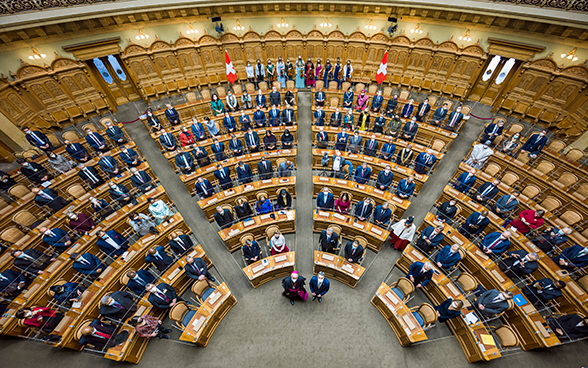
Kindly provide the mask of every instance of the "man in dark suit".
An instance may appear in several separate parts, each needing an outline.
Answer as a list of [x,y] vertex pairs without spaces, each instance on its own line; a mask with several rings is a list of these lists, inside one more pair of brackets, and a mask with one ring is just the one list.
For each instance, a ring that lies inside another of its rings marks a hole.
[[412,162],[414,154],[414,152],[412,149],[412,144],[408,143],[405,147],[398,151],[397,155],[395,160],[396,164],[406,167],[410,166]]
[[122,235],[114,230],[110,230],[106,232],[99,230],[96,234],[99,239],[96,241],[96,245],[103,251],[114,258],[118,257],[128,250],[129,246],[128,240]]
[[131,182],[144,193],[145,193],[154,188],[154,183],[153,185],[152,179],[149,174],[144,171],[140,171],[134,167],[130,169],[132,174],[131,178]]
[[318,91],[316,92],[314,98],[316,107],[317,106],[324,106],[325,102],[326,96],[324,91],[322,91],[322,88],[318,88]]
[[89,156],[87,150],[79,143],[73,143],[68,140],[65,140],[64,143],[66,147],[66,152],[74,159],[79,162],[86,162],[89,160]]
[[214,283],[215,279],[210,273],[207,269],[207,266],[205,261],[198,257],[194,258],[190,256],[185,257],[186,264],[184,267],[185,272],[187,276],[193,279],[200,280],[204,280],[205,277]]
[[120,206],[125,206],[131,203],[131,204],[135,205],[138,203],[133,194],[130,193],[129,189],[125,186],[121,184],[117,185],[116,183],[111,181],[108,184],[110,188],[109,193],[112,199],[118,202]]
[[416,287],[420,288],[426,285],[431,279],[433,275],[433,271],[431,263],[427,262],[415,262],[410,265],[408,272],[407,277]]
[[414,192],[416,185],[415,185],[413,176],[409,176],[399,181],[396,190],[396,195],[402,199],[406,199],[410,197]]
[[448,104],[444,103],[441,107],[437,108],[434,113],[431,122],[431,124],[435,126],[439,126],[443,121],[446,118],[448,109]]
[[393,97],[388,100],[385,111],[387,117],[393,117],[395,109],[396,109],[398,102],[398,97],[399,96],[395,95]]
[[175,158],[174,160],[177,168],[184,174],[189,174],[195,171],[195,165],[193,157],[190,153],[184,152],[182,148],[178,147]]
[[122,330],[116,334],[117,327],[103,322],[98,319],[94,319],[87,327],[82,328],[80,337],[78,342],[82,345],[91,345],[96,350],[105,350],[123,343],[129,338],[129,332],[126,330]]
[[418,173],[422,175],[428,175],[431,169],[434,165],[437,159],[434,155],[432,149],[427,149],[426,152],[422,152],[416,157],[415,162],[414,170]]
[[224,143],[218,141],[218,139],[214,138],[213,140],[213,144],[211,145],[211,149],[213,152],[215,156],[215,160],[218,162],[222,161],[226,159],[225,151],[225,147]]
[[416,135],[418,131],[418,125],[414,116],[412,119],[405,124],[402,130],[401,136],[400,138],[407,141],[412,142],[413,142]]
[[461,112],[461,106],[458,106],[455,111],[451,112],[448,119],[444,129],[451,131],[453,131],[457,128],[464,116]]
[[25,275],[16,271],[8,269],[0,273],[0,294],[2,294],[14,296],[18,296],[27,286],[30,282]]
[[364,144],[363,150],[364,154],[373,157],[375,157],[378,150],[379,144],[377,140],[376,139],[376,135],[372,135],[370,139],[365,141]]
[[510,231],[505,231],[502,233],[496,232],[490,233],[484,237],[485,238],[479,242],[478,246],[484,253],[489,254],[494,254],[499,255],[503,253],[507,250],[511,243],[509,239],[511,235]]
[[21,128],[25,134],[27,141],[32,145],[46,152],[50,152],[54,150],[54,148],[46,135],[39,131],[33,131],[26,127]]
[[560,340],[571,340],[584,338],[588,336],[588,317],[583,317],[577,314],[569,314],[558,318],[550,317],[546,319],[552,329]]
[[431,251],[439,245],[443,239],[443,234],[442,232],[444,228],[442,225],[436,227],[430,226],[426,227],[421,233],[416,243],[419,248],[423,251],[427,253],[431,253]]
[[59,196],[57,192],[53,189],[49,188],[41,189],[37,188],[33,188],[32,191],[35,195],[34,201],[40,206],[46,206],[50,208],[54,213],[59,211],[63,208],[67,206],[70,202]]
[[373,98],[372,100],[371,111],[373,113],[378,113],[380,110],[383,104],[384,98],[383,100],[382,91],[380,90],[378,90],[376,94]]
[[468,173],[463,173],[458,176],[457,180],[453,183],[453,187],[457,190],[463,193],[467,193],[474,184],[475,184],[476,180],[476,171],[475,169],[471,169]]
[[371,168],[368,167],[366,162],[363,162],[361,166],[357,167],[356,171],[355,172],[354,179],[357,183],[361,184],[365,184],[370,180],[371,172]]
[[518,277],[521,278],[534,272],[538,267],[537,261],[538,257],[537,253],[529,253],[524,250],[515,250],[507,253],[507,258],[502,261],[499,265],[499,268],[510,278]]
[[104,184],[105,182],[96,169],[92,166],[86,166],[83,164],[78,164],[78,169],[79,167],[78,176],[85,182],[93,189],[94,189]]
[[26,177],[30,180],[36,183],[40,184],[44,182],[48,181],[52,179],[51,175],[46,168],[34,162],[27,162],[26,160],[18,158],[20,159],[16,159],[17,163],[21,165],[20,172]]
[[354,263],[360,263],[361,260],[363,256],[364,250],[364,249],[359,243],[356,239],[352,243],[352,241],[347,242],[347,243],[344,250],[345,259],[349,262]]
[[361,146],[362,138],[359,134],[360,133],[356,130],[353,135],[348,140],[349,145],[348,147],[350,152],[354,153],[358,153]]
[[324,187],[322,191],[322,192],[317,195],[317,208],[320,210],[325,210],[332,211],[334,206],[334,198],[332,193],[331,193],[327,187]]
[[156,308],[165,309],[169,309],[178,302],[182,300],[173,287],[170,285],[162,282],[157,285],[152,284],[148,284],[146,288],[149,293],[148,301]]
[[322,231],[319,237],[319,244],[320,250],[331,253],[336,254],[336,248],[338,248],[339,242],[339,236],[330,227]]
[[72,240],[69,235],[66,231],[59,228],[50,229],[46,227],[42,227],[38,230],[43,235],[42,240],[54,249],[56,252],[61,253],[69,248],[72,244]]
[[168,120],[172,126],[174,126],[180,124],[180,118],[179,114],[176,110],[176,109],[172,107],[172,105],[168,103],[166,106],[165,115]]
[[339,108],[337,107],[334,113],[331,114],[330,119],[330,126],[333,127],[340,127],[342,120],[342,115],[340,112]]
[[215,207],[217,211],[214,215],[214,218],[218,226],[222,229],[232,226],[234,223],[234,217],[232,213],[233,212],[228,209],[224,209],[220,206]]
[[231,176],[231,172],[229,168],[224,168],[221,164],[217,164],[217,169],[214,173],[214,175],[218,181],[219,185],[223,191],[232,188],[233,186],[233,182]]
[[475,201],[483,205],[486,205],[488,201],[493,199],[499,191],[498,185],[500,184],[500,180],[496,179],[491,182],[486,182],[480,186],[473,197]]
[[541,303],[546,304],[550,301],[558,298],[563,296],[561,289],[562,289],[566,286],[566,283],[560,280],[553,281],[549,278],[543,278],[532,283],[524,287],[522,291],[525,296],[532,304],[537,305]]
[[250,128],[249,128],[247,132],[244,136],[244,140],[248,150],[251,153],[258,152],[259,150],[259,137],[257,133]]
[[246,264],[249,265],[256,262],[262,258],[261,249],[257,241],[248,239],[245,242],[242,248],[242,252],[245,259]]
[[372,201],[370,198],[366,198],[366,199],[359,202],[358,203],[355,207],[354,217],[359,220],[362,221],[366,221],[371,215],[373,210],[373,206]]
[[253,174],[251,169],[249,165],[244,163],[244,162],[239,160],[237,168],[236,166],[236,171],[239,182],[242,186],[244,184],[251,183],[253,180]]
[[236,123],[234,117],[230,115],[228,111],[226,111],[224,115],[223,122],[224,127],[225,127],[229,134],[230,133],[234,133],[236,130]]
[[385,202],[381,205],[376,206],[376,207],[374,211],[373,221],[379,226],[385,227],[390,223],[391,215],[392,217],[392,212],[389,206],[388,202]]
[[283,109],[281,113],[281,123],[287,126],[293,126],[295,122],[296,117],[293,109],[287,106]]
[[328,279],[326,279],[325,274],[322,270],[318,274],[312,277],[309,283],[310,290],[312,295],[312,302],[317,298],[320,304],[322,302],[322,298],[328,291],[330,287],[330,283]]
[[123,291],[116,291],[102,297],[100,304],[99,312],[102,316],[123,321],[133,316],[137,310],[136,302],[130,293]]
[[[265,114],[262,110],[261,111],[262,107],[257,105],[256,110],[253,114],[253,118],[255,123],[255,127],[259,128],[267,126],[266,125],[266,121],[267,119]],[[265,98],[263,95],[261,97]]]
[[101,260],[96,256],[90,253],[80,254],[76,253],[72,253],[69,258],[73,261],[72,268],[78,272],[84,275],[88,276],[92,279],[96,278],[105,270],[107,266],[103,264]]
[[393,161],[394,159],[394,155],[396,147],[394,143],[394,139],[391,138],[388,143],[385,143],[382,148],[380,158],[385,160],[388,161]]
[[414,104],[413,106],[414,101],[415,100],[411,99],[403,106],[403,108],[401,112],[401,117],[407,119],[411,118],[414,108]]
[[558,256],[552,257],[552,259],[560,268],[571,272],[576,268],[582,268],[588,266],[588,248],[575,244],[574,246],[564,249],[562,253]]
[[138,154],[132,149],[125,146],[124,145],[121,149],[119,156],[122,161],[128,165],[128,166],[133,167],[139,166],[142,162],[142,161]]
[[504,120],[499,120],[498,123],[492,123],[487,126],[484,130],[484,134],[481,139],[480,142],[484,144],[492,145],[495,138],[496,138],[501,135],[502,135],[503,131]]
[[280,117],[280,110],[277,109],[275,105],[274,104],[268,112],[268,120],[269,126],[274,127],[279,126],[281,122]]
[[108,121],[106,123],[106,133],[109,138],[119,146],[124,144],[127,143],[124,133],[121,128],[117,126],[113,126],[112,122]]
[[108,173],[111,178],[116,176],[120,174],[119,164],[118,163],[116,159],[109,155],[104,155],[101,151],[99,154],[99,158],[98,163],[101,169],[107,173]]
[[143,294],[146,290],[146,285],[155,281],[155,277],[149,272],[146,270],[140,269],[136,271],[131,271],[127,272],[128,281],[126,286],[132,291],[138,295]]
[[377,189],[384,191],[388,190],[392,184],[393,180],[393,174],[391,170],[391,166],[390,165],[386,165],[385,170],[380,171],[378,174],[377,180],[376,181],[376,185]]
[[15,258],[13,265],[24,272],[36,275],[44,273],[44,269],[46,269],[55,259],[50,256],[32,248],[24,250],[13,250],[10,255]]
[[547,136],[546,138],[547,131],[543,129],[540,133],[536,133],[529,137],[521,149],[521,153],[527,152],[530,158],[536,158],[543,148],[547,141]]
[[198,177],[197,181],[195,185],[196,191],[199,197],[202,199],[210,197],[215,194],[215,192],[210,182],[206,179],[202,177]]
[[208,153],[206,149],[204,147],[200,147],[196,144],[192,145],[192,149],[191,153],[197,162],[199,167],[201,167],[201,168],[210,164],[210,158],[208,157]]
[[329,138],[328,134],[324,132],[324,127],[320,125],[319,130],[319,131],[316,135],[316,143],[317,147],[323,149],[328,148],[329,142]]
[[324,126],[325,116],[326,115],[322,107],[323,106],[318,106],[316,111],[315,111],[313,115],[314,119],[314,125],[319,126]]
[[244,154],[243,149],[243,144],[241,140],[237,138],[234,134],[231,134],[231,141],[230,139],[228,149],[232,152],[233,156],[234,157],[238,157],[243,155]]
[[541,234],[531,239],[531,242],[544,252],[548,253],[552,251],[554,247],[560,244],[566,243],[568,239],[568,236],[572,233],[572,229],[568,227],[562,228],[561,230],[555,227],[548,229],[544,230]]
[[423,102],[418,105],[417,112],[415,117],[418,122],[423,122],[430,109],[429,100],[428,98],[425,98],[424,102]]
[[281,96],[276,87],[274,86],[273,85],[272,90],[269,95],[270,105],[280,106],[281,104]]
[[481,213],[473,212],[466,220],[459,229],[460,234],[461,234],[468,239],[472,239],[473,237],[477,236],[489,225],[490,221],[487,210],[483,210]]
[[165,271],[173,262],[173,258],[168,254],[166,252],[164,246],[157,246],[157,247],[149,249],[147,255],[145,259],[145,263],[153,263],[157,269],[161,272]]
[[510,194],[506,194],[498,199],[495,204],[495,205],[492,209],[493,212],[502,218],[506,217],[514,210],[515,210],[519,203],[518,198],[520,194],[519,192],[514,192]]
[[508,300],[513,299],[513,293],[509,291],[505,291],[501,292],[495,289],[491,289],[493,290],[488,290],[481,294],[480,296],[473,305],[476,307],[481,314],[488,317],[492,317],[497,314],[501,313],[509,308]]
[[440,250],[437,254],[435,258],[435,264],[440,268],[448,270],[454,267],[461,259],[461,255],[459,251],[460,247],[459,244],[455,244],[451,245],[447,245]]
[[88,144],[97,152],[105,152],[109,151],[109,147],[106,144],[105,140],[102,136],[101,134],[94,132],[89,128],[85,129],[86,135],[85,139]]
[[264,156],[257,164],[257,169],[260,181],[261,180],[267,180],[272,178],[273,176],[273,170],[272,163],[268,160],[266,160]]
[[172,251],[178,257],[193,249],[194,245],[192,240],[189,236],[184,234],[180,235],[176,232],[171,232],[169,244]]

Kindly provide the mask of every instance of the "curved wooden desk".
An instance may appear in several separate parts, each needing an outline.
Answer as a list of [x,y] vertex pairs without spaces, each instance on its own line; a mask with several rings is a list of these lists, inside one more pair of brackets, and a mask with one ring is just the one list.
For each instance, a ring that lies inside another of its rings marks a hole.
[[325,230],[331,225],[336,225],[341,226],[342,232],[340,236],[348,238],[352,238],[356,236],[360,236],[365,237],[368,242],[368,248],[376,252],[379,252],[383,244],[389,236],[390,232],[366,221],[354,221],[353,217],[333,212],[315,211],[313,214],[313,231],[318,232]]
[[332,278],[341,282],[353,288],[355,287],[363,275],[366,269],[359,264],[348,262],[344,257],[326,252],[318,251],[314,250],[314,261],[313,272],[316,274],[321,271],[325,272],[326,277]]
[[248,278],[252,286],[256,288],[261,285],[277,278],[288,276],[295,268],[295,252],[293,251],[278,254],[261,259],[243,268],[243,271]]

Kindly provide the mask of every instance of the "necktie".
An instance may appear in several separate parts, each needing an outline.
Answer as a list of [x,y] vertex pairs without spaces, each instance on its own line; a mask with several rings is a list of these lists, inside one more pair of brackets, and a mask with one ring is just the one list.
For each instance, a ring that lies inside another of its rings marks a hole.
[[322,285],[322,281],[318,281],[317,286],[318,289],[320,289]]
[[140,174],[140,172],[139,173],[138,171],[136,175],[141,182],[141,183],[145,183],[145,182]]
[[112,128],[109,128],[109,129],[112,134],[116,134],[115,133],[114,127],[110,127]]
[[539,134],[536,139],[536,143],[538,143],[541,137]]
[[430,157],[427,153],[425,156],[425,163],[426,165],[429,161]]
[[455,123],[457,119],[458,115],[458,113],[454,113],[453,117],[450,124],[449,124],[452,128]]
[[481,194],[482,198],[483,197],[493,188],[493,185],[489,185]]
[[424,113],[426,106],[426,104],[423,104],[421,108],[421,111],[419,112],[419,116],[422,116]]
[[187,160],[186,156],[185,154],[181,154],[183,155],[181,156],[184,162],[186,167],[187,167],[189,166]]
[[249,134],[250,144],[253,145],[254,145],[254,143],[253,134]]
[[171,139],[170,139],[168,134],[166,132],[165,136],[165,140],[168,146],[172,146]]
[[105,339],[110,339],[111,335],[104,333],[98,331],[94,329],[93,335],[97,337],[99,337]]
[[34,258],[25,253],[22,253],[22,258],[23,258],[29,261],[34,262],[35,260]]
[[578,252],[576,256],[572,257],[574,258],[578,258],[583,256],[587,254],[588,252],[588,250],[585,248],[584,248],[579,252]]
[[85,259],[86,258],[80,257],[79,261],[84,264],[89,265],[90,265],[90,262]]
[[201,275],[201,272],[200,271],[195,264],[196,263],[192,263],[192,268],[199,274],[197,275]]
[[411,121],[409,129],[409,131],[412,131],[414,123]]
[[222,179],[224,179],[225,178],[223,170],[221,170],[223,169],[219,170],[219,173]]
[[53,200],[53,197],[49,195],[44,192],[41,191],[39,194],[46,199],[51,200]]
[[362,206],[362,213],[361,217],[364,217],[365,214],[367,209],[367,205],[364,203]]
[[113,304],[113,306],[119,309],[124,309],[124,308],[121,304],[116,301],[114,301]]
[[163,259],[161,255],[157,252],[155,254],[155,258],[160,261],[163,261]]
[[163,293],[157,289],[155,291],[157,296],[161,299],[165,301],[165,302],[169,302],[169,298]]
[[506,203],[505,205],[507,205],[511,202],[512,198],[513,197],[509,197],[509,198]]
[[100,146],[101,145],[100,142],[96,136],[92,133],[90,135],[93,140],[94,140],[96,144]]
[[204,183],[201,183],[201,187],[204,193],[204,194],[208,194],[207,189],[206,191],[206,187]]
[[182,246],[182,248],[184,248],[184,244],[182,240],[180,239],[182,238],[177,238],[176,242]]
[[352,248],[352,254],[351,252],[352,256],[355,252],[357,248],[353,247],[355,248]]
[[489,249],[493,249],[501,240],[500,236],[499,238],[494,241],[488,248]]
[[374,142],[372,139],[370,142],[370,149],[372,149],[374,144]]

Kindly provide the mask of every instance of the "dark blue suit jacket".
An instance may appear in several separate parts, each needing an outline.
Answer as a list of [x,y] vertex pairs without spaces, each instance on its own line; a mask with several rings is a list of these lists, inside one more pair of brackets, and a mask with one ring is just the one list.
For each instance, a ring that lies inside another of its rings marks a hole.
[[253,118],[256,126],[265,126],[266,116],[264,112],[260,110],[256,110],[253,114]]
[[255,257],[259,257],[258,260],[261,258],[261,249],[257,241],[252,241],[252,245],[253,246],[249,247],[245,244],[242,248],[243,254],[246,259],[249,260],[253,259]]
[[[485,183],[481,185],[478,189],[476,193],[476,195],[478,195],[482,196],[482,200],[482,201],[486,201],[494,198],[494,197],[499,191],[498,186],[493,186],[491,182],[485,182]],[[493,187],[487,191],[483,197],[482,194],[491,186]]]
[[100,274],[95,270],[100,268],[103,272],[107,266],[103,264],[99,258],[93,254],[89,253],[79,255],[84,259],[90,263],[88,264],[84,263],[80,261],[74,261],[72,267],[78,272],[87,275],[96,277]]
[[[202,183],[196,182],[195,186],[197,193],[200,198],[207,198],[215,194],[214,190],[210,182],[206,179],[204,179]],[[208,194],[204,194],[204,190],[206,190]]]
[[442,264],[442,268],[447,269],[451,268],[461,260],[461,256],[459,252],[451,253],[451,245],[447,245],[441,249],[437,254],[435,258],[435,263],[439,262]]
[[386,190],[392,184],[393,178],[393,174],[391,170],[387,175],[385,171],[386,170],[383,170],[379,172],[376,182],[377,187],[384,186]]
[[247,133],[245,133],[244,138],[246,146],[250,149],[251,149],[252,145],[251,141],[253,140],[254,145],[258,148],[259,148],[259,137],[257,133],[258,132],[252,131],[252,133],[251,134]]
[[159,246],[155,248],[157,252],[157,256],[153,255],[152,256],[149,252],[145,259],[145,263],[153,263],[157,267],[159,271],[163,271],[173,262],[173,258],[165,252],[165,248],[163,246]]
[[433,271],[432,269],[424,273],[420,272],[425,264],[421,262],[415,262],[409,266],[409,270],[407,276],[408,277],[412,276],[415,279],[414,284],[416,285],[420,284],[424,286],[430,281],[433,275]]
[[457,317],[461,314],[461,311],[457,310],[450,310],[448,309],[451,305],[453,303],[453,299],[449,298],[442,302],[439,306],[434,306],[435,310],[439,312],[440,316],[438,317],[438,321],[441,322],[445,322],[450,319]]
[[235,118],[229,115],[228,118],[226,117],[223,118],[223,124],[228,131],[233,130],[235,129],[236,125]]
[[436,247],[440,244],[443,239],[443,235],[442,232],[438,234],[432,239],[429,238],[435,229],[435,227],[431,226],[427,226],[421,233],[418,240],[417,239],[417,243],[420,241],[425,241],[421,238],[426,237],[430,242],[430,247]]
[[137,153],[133,150],[129,148],[126,154],[122,151],[121,152],[119,156],[126,164],[130,165],[136,160],[140,161]]
[[191,130],[194,136],[198,141],[202,140],[206,138],[206,131],[202,124],[200,122],[196,123],[191,124]]
[[377,205],[374,211],[374,220],[381,222],[384,224],[388,224],[390,220],[392,213],[392,212],[390,208],[384,209],[382,205]]
[[67,146],[66,147],[66,152],[73,158],[79,162],[82,159],[88,157],[88,153],[86,149],[79,143],[72,143],[71,145]]
[[172,133],[168,133],[166,134],[162,134],[159,138],[159,140],[162,146],[168,148],[174,148],[176,145],[176,140]]
[[121,255],[129,248],[129,244],[128,240],[119,233],[114,230],[110,230],[105,233],[116,242],[120,247],[118,250],[111,246],[105,239],[99,238],[96,243],[98,247],[106,253],[112,256],[116,256],[117,257]]
[[[366,207],[364,202],[362,199],[355,207],[355,212],[354,212],[356,217],[360,217],[361,216],[367,219],[371,216],[373,210],[373,206],[371,202]],[[365,211],[364,208],[364,206],[365,207]]]
[[[187,161],[187,165],[191,168],[193,168],[194,164],[194,160],[192,155],[190,153],[186,152],[182,152],[182,153],[176,155],[175,158],[175,163],[178,168],[182,171],[185,171],[186,164]],[[184,160],[185,157],[186,162]]]
[[155,281],[155,277],[150,273],[145,270],[141,269],[135,272],[140,280],[129,279],[127,286],[135,293],[140,295],[145,291],[145,287],[148,283],[152,283]]
[[392,160],[396,147],[394,144],[386,143],[385,143],[382,148],[380,158],[385,159],[389,160],[387,161],[392,161]]
[[314,275],[311,279],[309,283],[309,287],[312,293],[316,294],[317,296],[320,295],[321,297],[325,295],[329,290],[330,286],[330,282],[329,281],[326,277],[324,278],[320,289],[318,289],[318,276]]
[[415,166],[414,168],[417,173],[422,174],[428,174],[429,171],[435,163],[437,159],[434,155],[429,155],[428,159],[426,156],[427,154],[424,152],[422,152],[416,157],[415,162]]
[[177,294],[173,287],[165,283],[161,283],[156,286],[168,299],[167,301],[158,297],[155,293],[150,293],[148,300],[154,307],[162,309],[166,309],[170,308],[170,304],[173,299],[181,299]]
[[551,258],[555,261],[554,262],[558,263],[561,258],[571,263],[575,266],[579,268],[583,267],[588,266],[588,253],[582,256],[578,256],[579,252],[585,248],[577,244],[573,246],[568,248],[566,248],[559,256]]
[[[216,177],[218,181],[220,186],[223,187],[232,183],[231,174],[230,169],[225,167],[225,168],[220,169],[222,170],[215,170],[214,175]],[[220,171],[223,170],[222,171],[224,178],[222,177]]]
[[355,172],[354,179],[357,183],[361,184],[365,184],[369,181],[371,174],[371,169],[368,167],[364,169],[362,166],[358,166]]
[[[0,277],[0,292],[4,293],[6,288],[10,286],[12,284],[17,284],[21,282],[27,282],[27,278],[23,274],[13,270],[6,270],[2,272],[1,273],[1,274],[6,280]],[[10,293],[14,295],[14,292]]]
[[[495,241],[500,237],[501,233],[499,232],[494,232],[487,235],[479,244],[479,248],[483,250],[484,247],[489,247]],[[507,250],[511,243],[508,239],[503,239],[497,243],[491,251],[495,254],[501,254]]]
[[141,177],[143,179],[143,183],[135,174],[131,175],[131,182],[142,191],[145,192],[148,186],[154,187],[153,186],[152,179],[149,174],[148,174],[144,171],[138,171],[138,173]]
[[466,219],[465,223],[461,226],[460,230],[462,229],[469,234],[473,236],[477,235],[485,229],[490,222],[489,218],[487,217],[479,221],[480,213],[474,212]]
[[372,110],[377,111],[379,111],[383,103],[383,96],[379,95],[377,95],[373,97],[372,102]]
[[465,193],[470,190],[471,187],[475,184],[476,180],[476,179],[475,175],[471,175],[468,179],[467,177],[470,173],[462,173],[457,179],[455,183],[453,185],[455,189],[463,193]]
[[334,206],[334,198],[332,193],[328,193],[326,201],[323,192],[322,192],[318,194],[317,199],[317,208],[320,209],[327,209],[332,210]]
[[237,167],[236,170],[237,176],[240,183],[243,184],[252,182],[253,173],[249,165],[244,163],[243,167]]
[[59,251],[63,251],[69,247],[64,244],[71,239],[66,231],[59,228],[51,229],[51,230],[55,236],[43,235],[42,240],[49,245],[55,248]]
[[547,141],[547,137],[545,136],[539,138],[539,134],[534,134],[530,137],[529,137],[521,149],[522,150],[526,151],[532,154],[538,154],[542,149],[546,143]]
[[407,179],[402,179],[397,186],[397,188],[396,195],[400,194],[405,196],[409,196],[413,194],[415,187],[415,183],[408,183]]
[[518,199],[513,200],[511,201],[507,204],[508,201],[510,197],[510,195],[506,194],[498,199],[496,202],[495,207],[497,207],[503,212],[509,212],[515,209],[519,203]]
[[118,168],[118,163],[113,157],[109,156],[102,156],[104,157],[100,158],[98,162],[101,168],[105,171],[110,174],[114,174],[114,170]]
[[404,118],[408,118],[412,116],[412,113],[414,109],[414,105],[409,105],[408,103],[404,105],[401,113],[401,117]]
[[88,144],[95,149],[98,150],[100,146],[101,146],[105,145],[105,141],[103,137],[98,133],[92,133],[92,135],[96,138],[99,143],[97,143],[88,133],[85,138]]
[[234,142],[232,139],[229,142],[229,150],[231,151],[235,154],[242,154],[243,148],[243,144],[240,139],[236,139]]
[[123,139],[124,139],[124,134],[122,130],[117,126],[113,126],[111,128],[107,128],[106,131],[107,136],[118,144],[118,140]]

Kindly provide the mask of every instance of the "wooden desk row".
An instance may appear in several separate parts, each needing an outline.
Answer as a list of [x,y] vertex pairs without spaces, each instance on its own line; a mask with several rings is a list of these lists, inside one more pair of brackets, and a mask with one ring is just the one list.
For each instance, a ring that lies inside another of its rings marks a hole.
[[[184,183],[192,195],[196,194],[195,184],[198,177],[202,177],[210,181],[213,186],[217,185],[217,180],[213,173],[217,170],[216,166],[219,164],[231,168],[231,171],[234,171],[233,166],[238,164],[239,160],[249,165],[254,175],[257,173],[257,163],[264,157],[271,162],[275,173],[277,171],[277,167],[276,163],[278,159],[285,158],[293,163],[296,168],[296,149],[289,149],[287,150],[282,150],[258,152],[236,157],[231,157],[221,162],[216,162],[204,167],[196,169],[194,173],[180,175],[180,178]],[[237,179],[236,173],[233,172],[233,179]]]
[[366,269],[360,265],[355,263],[349,262],[344,257],[326,252],[314,250],[314,263],[313,270],[314,274],[318,274],[318,272],[323,271],[327,277],[337,280],[355,289],[355,287],[365,272]]
[[277,197],[276,190],[286,189],[294,199],[296,195],[296,177],[283,177],[281,178],[275,178],[257,181],[247,184],[234,187],[230,189],[222,191],[210,197],[199,200],[198,204],[208,218],[208,221],[213,221],[217,206],[229,205],[233,206],[237,198],[244,196],[253,209],[257,200],[257,191],[266,191],[270,200],[275,200]]
[[[245,234],[250,234],[254,236],[255,240],[259,240],[265,238],[265,229],[272,224],[278,226],[282,234],[291,233],[295,232],[296,228],[295,229],[296,210],[290,210],[284,211],[279,211],[253,217],[250,219],[242,222],[238,222],[230,227],[221,230],[217,233],[221,237],[230,253],[242,247],[240,240],[241,236]],[[270,216],[273,215],[275,219]]]
[[[385,167],[389,165],[394,175],[393,185],[396,187],[399,181],[409,176],[413,176],[414,178],[415,187],[414,196],[418,195],[420,189],[425,183],[429,177],[428,175],[422,175],[417,173],[412,169],[404,167],[390,161],[387,161],[379,158],[361,154],[355,154],[348,152],[342,152],[341,157],[351,162],[352,163],[354,172],[358,166],[361,166],[363,162],[369,163],[367,165],[372,167],[371,179],[376,180],[379,172],[385,169]],[[319,149],[316,148],[312,150],[313,156],[313,169],[318,170],[322,170],[323,168],[321,161],[324,153],[327,153],[330,158],[330,165],[327,170],[332,170],[332,157],[335,156],[335,150]],[[352,180],[354,173],[349,175]]]
[[411,203],[409,200],[399,198],[391,192],[387,191],[383,191],[372,186],[359,184],[351,180],[347,180],[320,176],[313,176],[313,198],[317,197],[324,187],[331,189],[335,198],[341,197],[342,192],[347,192],[353,195],[352,203],[355,204],[367,197],[372,198],[378,206],[385,202],[389,202],[391,208],[396,207],[392,214],[392,219],[398,219],[402,218],[405,210],[407,210]]
[[265,283],[278,278],[290,275],[295,270],[295,252],[293,251],[269,256],[261,259],[247,266],[242,269],[244,273],[253,287],[256,288]]
[[341,237],[349,238],[353,238],[356,236],[363,236],[368,242],[368,248],[375,252],[379,252],[381,249],[383,244],[391,233],[385,229],[378,226],[367,221],[357,221],[351,216],[341,214],[333,212],[317,211],[313,215],[313,232],[320,232],[327,229],[331,225],[337,225],[342,228]]

